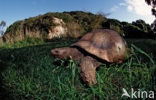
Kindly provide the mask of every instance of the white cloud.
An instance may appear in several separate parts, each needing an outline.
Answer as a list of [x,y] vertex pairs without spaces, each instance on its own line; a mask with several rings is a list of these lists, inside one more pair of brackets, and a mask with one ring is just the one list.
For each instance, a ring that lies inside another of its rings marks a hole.
[[127,7],[128,11],[133,11],[133,7],[130,5],[128,6]]
[[145,0],[125,0],[125,2],[127,5],[127,9],[131,11],[136,13],[136,14],[144,16],[151,15],[152,13],[151,14],[151,9],[152,7],[147,5],[145,2]]
[[114,6],[110,9],[112,13],[113,12],[116,11],[119,7],[116,5]]
[[148,23],[152,23],[153,22],[155,18],[152,14],[151,9],[152,7],[146,4],[145,0],[125,0],[124,2],[119,4],[121,6],[125,6],[129,12],[131,12],[135,14],[136,15],[140,16],[140,19],[142,19],[146,21]]

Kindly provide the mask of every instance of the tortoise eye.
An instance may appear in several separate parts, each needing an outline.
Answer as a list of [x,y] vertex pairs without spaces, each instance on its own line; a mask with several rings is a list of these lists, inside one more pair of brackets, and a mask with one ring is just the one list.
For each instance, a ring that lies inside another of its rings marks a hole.
[[59,53],[58,49],[57,51],[56,49],[55,53]]

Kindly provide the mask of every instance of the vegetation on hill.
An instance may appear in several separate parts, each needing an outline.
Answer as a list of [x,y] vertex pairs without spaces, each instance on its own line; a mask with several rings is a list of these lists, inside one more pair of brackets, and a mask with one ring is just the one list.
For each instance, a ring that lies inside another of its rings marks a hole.
[[76,12],[53,13],[49,13],[42,15],[38,15],[40,16],[30,18],[20,21],[18,21],[11,25],[6,31],[3,37],[3,40],[7,42],[15,42],[20,40],[24,40],[27,36],[36,38],[41,38],[45,40],[47,39],[47,36],[50,29],[53,29],[54,26],[56,26],[58,25],[53,22],[53,18],[57,18],[62,19],[65,24],[64,27],[66,27],[68,31],[67,32],[68,37],[77,37],[81,36],[85,33],[91,31],[92,29],[101,28],[101,23],[107,19],[101,15],[95,15],[91,13],[88,13],[79,11],[75,11]]
[[115,19],[109,19],[104,23],[103,24],[103,28],[106,28],[114,30],[120,33],[120,34],[126,38],[145,38],[156,39],[156,33],[155,35],[153,30],[152,30],[150,25],[145,23],[145,21],[141,20],[137,20],[131,23],[125,22],[121,22]]
[[23,40],[27,37],[38,38],[42,38],[43,40],[47,40],[48,38],[49,30],[54,30],[54,27],[58,25],[55,22],[54,24],[53,18],[58,18],[62,20],[66,24],[63,24],[63,27],[67,28],[66,37],[72,37],[76,38],[80,37],[86,33],[89,32],[94,29],[101,28],[105,28],[112,29],[118,32],[123,36],[127,38],[150,38],[155,39],[156,37],[156,36],[151,28],[149,24],[147,24],[142,20],[138,20],[134,22],[130,23],[125,22],[121,22],[115,19],[109,19],[104,16],[101,14],[93,14],[89,12],[75,11],[71,11],[73,12],[54,13],[48,13],[34,17],[29,18],[24,20],[18,21],[9,26],[3,36],[3,41],[9,43],[13,43],[18,41]]

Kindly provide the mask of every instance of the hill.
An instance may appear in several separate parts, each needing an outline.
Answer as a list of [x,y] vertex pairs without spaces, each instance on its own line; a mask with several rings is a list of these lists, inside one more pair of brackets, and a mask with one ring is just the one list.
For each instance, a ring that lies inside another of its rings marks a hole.
[[40,16],[33,17],[19,21],[16,22],[9,26],[6,31],[3,37],[2,37],[3,42],[10,43],[14,43],[18,41],[24,40],[28,37],[35,38],[40,38],[44,40],[50,40],[54,38],[64,38],[68,37],[74,38],[78,38],[82,36],[86,33],[89,32],[94,29],[101,28],[105,28],[112,29],[118,32],[123,36],[127,38],[150,38],[155,39],[155,37],[156,37],[149,24],[147,24],[142,20],[138,20],[132,23],[122,22],[119,21],[115,19],[109,19],[104,16],[102,15],[104,14],[93,14],[89,12],[75,11],[71,11],[73,12],[69,12],[57,13],[59,12],[53,13],[47,13],[43,15],[38,15]]

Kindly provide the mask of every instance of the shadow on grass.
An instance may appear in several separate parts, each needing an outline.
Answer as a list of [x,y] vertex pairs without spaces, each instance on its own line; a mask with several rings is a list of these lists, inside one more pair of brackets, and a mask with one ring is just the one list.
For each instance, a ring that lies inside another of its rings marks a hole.
[[[14,99],[11,97],[13,97],[10,92],[12,92],[10,87],[8,84],[10,83],[5,82],[5,80],[4,78],[6,77],[9,79],[10,76],[8,75],[8,78],[7,75],[8,73],[10,69],[13,70],[14,68],[17,73],[22,70],[22,73],[27,76],[34,67],[34,70],[36,66],[39,66],[43,64],[40,64],[45,62],[40,62],[44,57],[46,61],[48,59],[52,64],[52,59],[50,52],[51,49],[60,47],[64,46],[68,46],[72,43],[70,42],[64,42],[60,43],[56,42],[50,42],[52,43],[48,43],[41,45],[31,46],[19,48],[15,48],[9,49],[11,48],[5,49],[0,49],[0,100],[6,100],[4,99],[10,100]],[[6,76],[1,75],[5,73]],[[12,81],[15,79],[10,79]],[[6,70],[7,72],[7,73],[5,72]],[[13,73],[9,73],[10,74],[12,74]],[[14,78],[13,76],[12,78]],[[47,56],[47,59],[46,58]]]
[[155,60],[156,60],[156,40],[148,39],[126,39],[127,42],[130,48],[130,44],[134,44],[135,45],[147,53],[150,54],[151,57]]
[[3,79],[1,73],[2,72],[4,71],[7,66],[7,64],[1,61],[0,62],[0,100],[12,100],[12,96],[11,98],[9,91],[6,87],[6,86],[3,81]]

